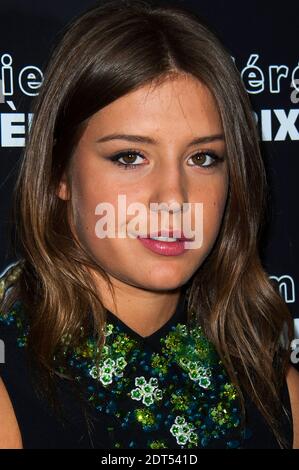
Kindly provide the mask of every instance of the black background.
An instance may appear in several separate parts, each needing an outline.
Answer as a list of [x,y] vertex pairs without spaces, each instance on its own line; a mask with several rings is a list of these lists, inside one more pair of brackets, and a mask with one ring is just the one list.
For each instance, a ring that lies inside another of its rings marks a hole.
[[[249,92],[253,108],[259,117],[262,110],[271,110],[273,141],[262,141],[263,156],[271,189],[271,219],[261,247],[261,255],[264,266],[269,276],[277,277],[280,284],[281,293],[294,317],[296,330],[296,338],[299,338],[299,313],[296,295],[299,276],[298,255],[298,213],[299,153],[298,136],[287,135],[284,140],[276,141],[275,137],[280,125],[274,110],[279,109],[288,114],[290,110],[298,110],[299,103],[291,101],[291,74],[299,63],[298,36],[299,2],[286,1],[275,3],[253,0],[247,3],[215,0],[198,0],[177,2],[198,12],[211,26],[230,51],[235,60],[240,73],[246,66],[251,54],[259,54],[256,64],[264,74],[264,91],[254,94]],[[14,84],[14,94],[10,98],[14,103],[17,113],[28,113],[31,98],[21,92],[18,85],[18,74],[24,66],[32,65],[44,70],[56,35],[65,24],[78,14],[96,3],[92,0],[53,0],[49,3],[31,0],[1,0],[0,11],[0,58],[5,54],[10,54],[13,60]],[[12,190],[22,155],[23,147],[3,147],[0,141],[0,273],[11,263],[17,259],[13,253],[9,252],[10,224],[10,210]],[[290,68],[288,77],[281,79],[279,93],[271,93],[269,79],[269,66],[284,65]],[[0,114],[13,112],[6,103],[0,102]],[[299,118],[294,123],[299,133]],[[299,66],[297,75],[299,88]]]

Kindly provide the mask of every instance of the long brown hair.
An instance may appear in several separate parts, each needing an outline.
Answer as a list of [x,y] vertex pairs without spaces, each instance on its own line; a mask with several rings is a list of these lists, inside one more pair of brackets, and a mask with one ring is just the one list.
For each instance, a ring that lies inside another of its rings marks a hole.
[[[217,349],[229,375],[239,392],[244,413],[243,390],[251,397],[273,430],[281,447],[286,444],[279,428],[281,405],[281,386],[285,377],[293,331],[292,318],[276,287],[261,265],[258,248],[266,214],[268,190],[265,172],[259,146],[259,137],[248,96],[232,58],[217,36],[197,14],[177,5],[155,5],[144,0],[102,2],[74,19],[62,30],[52,51],[39,95],[32,104],[33,118],[15,190],[14,211],[17,238],[20,242],[22,269],[14,283],[10,272],[5,278],[12,286],[2,303],[2,310],[7,312],[16,299],[21,297],[30,317],[30,332],[27,344],[50,376],[53,372],[52,354],[59,348],[63,335],[68,335],[74,345],[82,341],[81,328],[89,325],[89,312],[96,312],[93,317],[94,332],[98,334],[100,348],[103,343],[102,329],[105,323],[105,310],[88,269],[92,268],[106,280],[113,296],[113,289],[107,275],[73,235],[70,201],[63,201],[57,197],[56,191],[64,170],[70,180],[69,164],[76,145],[92,115],[118,98],[149,83],[156,85],[179,74],[189,74],[206,84],[215,97],[222,120],[228,156],[229,190],[222,224],[213,249],[191,279],[188,297],[188,311],[195,310],[198,321]],[[281,334],[287,325],[287,345],[282,345]]]

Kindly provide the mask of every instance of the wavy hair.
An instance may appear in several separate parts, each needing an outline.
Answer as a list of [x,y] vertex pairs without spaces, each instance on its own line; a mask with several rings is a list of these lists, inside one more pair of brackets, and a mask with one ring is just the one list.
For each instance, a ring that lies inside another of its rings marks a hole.
[[[243,420],[245,415],[244,392],[250,396],[272,429],[281,448],[286,445],[280,426],[282,409],[281,390],[289,357],[293,328],[291,315],[274,282],[270,280],[260,261],[259,245],[267,214],[268,188],[259,142],[259,137],[249,98],[231,55],[216,34],[198,14],[170,2],[164,5],[148,1],[103,1],[76,17],[61,30],[52,49],[39,95],[33,100],[31,110],[33,117],[14,193],[15,236],[19,243],[21,263],[16,272],[8,271],[2,282],[11,287],[2,301],[1,309],[6,312],[20,296],[28,312],[30,327],[28,345],[47,377],[54,377],[53,354],[59,349],[64,334],[71,338],[71,345],[79,344],[83,340],[81,332],[89,329],[91,311],[93,329],[101,349],[104,339],[102,333],[107,314],[88,268],[94,269],[106,282],[114,299],[113,288],[106,273],[73,235],[71,201],[61,200],[56,193],[62,175],[65,171],[69,182],[72,177],[69,166],[75,148],[91,116],[120,97],[147,84],[158,85],[180,74],[189,74],[206,84],[216,99],[225,135],[229,176],[229,189],[222,224],[212,250],[188,282],[188,313],[195,312],[197,320],[215,346],[233,383],[237,388],[241,400]],[[281,342],[281,333],[286,330],[286,343]]]

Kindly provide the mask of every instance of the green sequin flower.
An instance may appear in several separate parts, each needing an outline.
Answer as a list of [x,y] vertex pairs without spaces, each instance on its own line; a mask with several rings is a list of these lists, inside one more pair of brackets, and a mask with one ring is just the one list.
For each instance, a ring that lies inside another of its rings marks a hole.
[[209,377],[211,376],[211,369],[208,367],[203,367],[199,361],[195,362],[182,359],[180,359],[180,364],[188,371],[190,379],[198,383],[201,387],[206,388],[208,388],[211,383],[211,381]]
[[146,381],[144,376],[140,376],[135,378],[135,384],[136,388],[131,391],[131,398],[138,401],[142,400],[142,403],[146,405],[146,406],[150,406],[156,400],[162,400],[162,390],[158,388],[158,383],[157,378],[151,377],[149,381]]
[[189,442],[193,444],[196,444],[198,440],[198,436],[197,435],[195,431],[194,433],[195,427],[191,424],[186,422],[186,419],[182,416],[177,416],[174,423],[171,427],[170,430],[171,434],[175,437],[178,444],[180,445],[184,445],[188,443]]
[[105,360],[103,366],[98,369],[95,365],[90,369],[89,374],[95,379],[99,379],[104,386],[111,384],[113,380],[113,375],[116,377],[123,377],[123,369],[126,367],[127,363],[124,357],[120,357],[115,360],[109,358]]

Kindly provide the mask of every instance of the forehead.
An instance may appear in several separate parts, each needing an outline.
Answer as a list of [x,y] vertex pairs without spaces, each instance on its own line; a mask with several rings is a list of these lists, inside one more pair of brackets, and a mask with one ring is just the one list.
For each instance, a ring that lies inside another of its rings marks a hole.
[[137,129],[143,132],[157,133],[162,132],[170,133],[183,132],[192,134],[205,133],[213,133],[222,131],[222,125],[216,101],[208,87],[204,83],[193,77],[186,75],[181,75],[175,78],[169,78],[158,84],[154,83],[142,86],[135,90],[119,98],[96,113],[89,120],[87,131],[92,133],[97,132],[105,133],[111,131],[120,130],[124,132],[129,132]]

